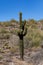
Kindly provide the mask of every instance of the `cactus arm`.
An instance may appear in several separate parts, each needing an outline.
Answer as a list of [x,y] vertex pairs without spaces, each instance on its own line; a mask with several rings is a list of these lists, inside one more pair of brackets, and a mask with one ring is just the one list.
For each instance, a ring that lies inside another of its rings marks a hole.
[[27,28],[26,28],[23,34],[24,37],[27,33]]

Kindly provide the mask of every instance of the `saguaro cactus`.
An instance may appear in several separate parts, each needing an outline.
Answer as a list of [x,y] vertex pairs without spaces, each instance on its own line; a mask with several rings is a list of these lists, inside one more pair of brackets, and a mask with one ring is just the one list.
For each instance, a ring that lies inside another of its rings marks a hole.
[[23,39],[27,32],[27,28],[25,27],[26,21],[22,22],[22,13],[18,14],[20,15],[20,32],[19,30],[18,34],[20,41],[20,56],[23,61],[24,51],[24,46]]

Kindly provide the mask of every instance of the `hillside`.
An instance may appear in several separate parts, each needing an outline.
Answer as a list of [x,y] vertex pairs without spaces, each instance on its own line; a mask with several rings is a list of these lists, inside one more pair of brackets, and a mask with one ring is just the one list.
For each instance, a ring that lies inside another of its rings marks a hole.
[[[31,20],[29,20],[26,22],[26,27],[27,27],[27,35],[24,37],[24,61],[20,60],[20,54],[19,53],[21,53],[19,52],[20,50],[19,50],[19,37],[18,37],[17,32],[18,32],[19,28],[20,25],[19,25],[19,22],[16,21],[16,20],[12,20],[8,22],[0,22],[0,65],[3,65],[4,64],[4,65],[11,65],[11,63],[10,62],[14,62],[15,63],[15,65],[25,65],[26,64],[26,65],[42,65],[43,64],[43,20],[36,21],[32,19]],[[18,61],[16,62],[16,60]],[[6,63],[9,63],[9,64]],[[18,64],[17,64],[18,63]]]

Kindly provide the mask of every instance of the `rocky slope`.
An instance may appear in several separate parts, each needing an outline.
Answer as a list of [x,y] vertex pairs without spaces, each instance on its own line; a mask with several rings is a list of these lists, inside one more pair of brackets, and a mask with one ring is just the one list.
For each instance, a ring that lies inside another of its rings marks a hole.
[[[29,23],[26,25],[28,29],[28,31],[26,37],[24,37],[24,61],[23,61],[20,59],[20,52],[19,52],[19,37],[16,34],[19,27],[19,24],[18,23],[15,23],[13,22],[12,24],[8,25],[10,23],[6,24],[6,26],[5,25],[3,25],[2,24],[0,25],[0,65],[43,65],[43,48],[42,48],[39,46],[39,42],[43,44],[43,25],[41,23],[37,23],[38,24],[34,23],[34,24],[31,23],[30,22],[26,22]],[[28,24],[30,24],[28,25]],[[32,46],[34,46],[32,47]],[[4,23],[5,24],[5,23]],[[34,44],[33,43],[34,43]],[[37,45],[38,44],[38,45]],[[38,47],[37,47],[38,46]]]

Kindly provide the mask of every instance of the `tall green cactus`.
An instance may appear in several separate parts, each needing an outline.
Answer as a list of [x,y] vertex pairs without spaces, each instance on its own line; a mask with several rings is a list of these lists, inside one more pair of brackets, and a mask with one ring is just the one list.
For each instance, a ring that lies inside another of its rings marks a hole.
[[24,46],[23,39],[24,37],[27,33],[27,28],[25,27],[26,21],[22,22],[22,13],[18,14],[20,15],[20,32],[19,30],[18,34],[20,41],[20,56],[23,61],[24,57],[23,59],[24,54]]

